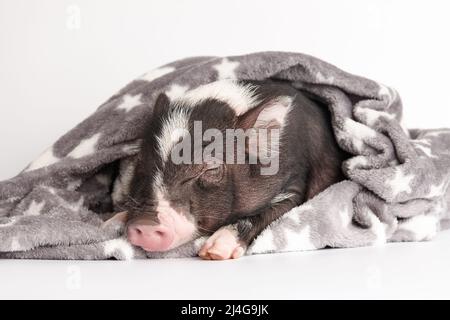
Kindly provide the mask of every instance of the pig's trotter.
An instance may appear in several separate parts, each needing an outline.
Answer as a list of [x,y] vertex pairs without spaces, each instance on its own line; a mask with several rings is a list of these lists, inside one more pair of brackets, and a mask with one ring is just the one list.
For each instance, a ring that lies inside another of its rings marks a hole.
[[246,250],[246,246],[243,242],[239,240],[238,235],[236,228],[232,224],[221,228],[212,235],[205,243],[201,249],[198,254],[202,259],[209,260],[220,260],[235,259],[239,258],[244,255]]
[[252,216],[239,219],[235,224],[224,226],[214,233],[205,243],[199,252],[200,257],[207,260],[218,260],[235,259],[244,255],[248,247],[257,236],[272,222],[294,207],[301,203],[302,197],[297,193],[292,192],[290,196],[283,200],[264,209]]

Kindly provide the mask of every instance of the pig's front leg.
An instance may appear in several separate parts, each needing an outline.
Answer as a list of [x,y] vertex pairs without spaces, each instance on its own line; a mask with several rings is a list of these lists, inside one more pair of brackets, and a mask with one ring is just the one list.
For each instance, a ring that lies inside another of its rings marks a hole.
[[271,223],[293,208],[299,205],[301,197],[294,194],[290,197],[280,202],[273,204],[269,207],[262,210],[254,215],[239,219],[236,223],[222,227],[217,231],[205,242],[198,255],[205,260],[220,260],[235,259],[244,255],[248,247],[255,238]]
[[218,230],[211,236],[208,239],[200,250],[198,254],[200,257],[206,260],[218,260],[235,259],[241,257],[245,253],[246,247],[245,243],[239,240],[239,235],[236,222],[236,224],[228,225],[223,227]]

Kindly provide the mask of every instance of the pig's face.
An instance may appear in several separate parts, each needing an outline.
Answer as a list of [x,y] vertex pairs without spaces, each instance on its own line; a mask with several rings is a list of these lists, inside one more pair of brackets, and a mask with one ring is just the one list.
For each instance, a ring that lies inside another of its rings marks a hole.
[[232,188],[225,165],[176,165],[170,164],[158,173],[157,177],[148,189],[147,205],[131,211],[128,229],[128,239],[134,244],[148,251],[164,251],[176,247],[201,235],[210,234],[225,224],[226,220],[231,217],[232,207]]
[[[261,110],[250,113],[259,104],[251,87],[239,85],[234,82],[221,82],[211,84],[189,92],[184,96],[171,103],[164,94],[158,98],[152,119],[149,123],[144,137],[139,160],[130,187],[130,195],[128,205],[129,217],[127,227],[127,235],[130,242],[148,251],[164,251],[172,249],[200,236],[211,234],[237,217],[234,208],[237,192],[241,192],[236,182],[251,171],[249,163],[226,163],[227,152],[236,155],[237,149],[230,151],[225,139],[219,143],[223,149],[217,148],[212,152],[206,152],[209,144],[196,135],[199,131],[204,138],[210,128],[216,133],[225,133],[227,129],[248,127],[260,120]],[[280,112],[268,111],[265,116],[280,118],[279,114],[285,115],[289,106],[285,104],[281,104]],[[268,122],[273,126],[273,118]],[[226,97],[220,94],[225,91]]]

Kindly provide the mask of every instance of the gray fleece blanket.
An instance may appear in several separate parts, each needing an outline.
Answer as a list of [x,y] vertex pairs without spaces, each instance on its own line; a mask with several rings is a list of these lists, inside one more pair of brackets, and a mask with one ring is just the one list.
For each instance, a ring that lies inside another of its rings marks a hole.
[[119,221],[103,224],[114,212],[121,211],[120,199],[124,193],[122,181],[130,172],[145,119],[150,115],[156,98],[163,91],[171,98],[182,95],[188,90],[219,79],[227,78],[260,80],[269,78],[287,81],[297,88],[313,94],[327,105],[332,115],[332,125],[339,145],[354,156],[342,165],[347,180],[334,185],[304,204],[293,209],[268,227],[249,247],[247,254],[309,250],[331,247],[350,247],[376,245],[392,241],[419,241],[432,239],[449,219],[448,208],[450,204],[450,129],[422,130],[407,130],[401,126],[402,106],[398,93],[393,89],[377,82],[345,72],[328,63],[304,54],[277,52],[263,52],[248,55],[228,57],[195,57],[174,62],[149,72],[133,81],[103,104],[90,116],[63,136],[45,151],[16,177],[0,183],[0,258],[71,259],[121,259],[194,256],[205,239],[201,238],[169,252],[158,254],[145,252],[129,244],[123,236],[123,226]]

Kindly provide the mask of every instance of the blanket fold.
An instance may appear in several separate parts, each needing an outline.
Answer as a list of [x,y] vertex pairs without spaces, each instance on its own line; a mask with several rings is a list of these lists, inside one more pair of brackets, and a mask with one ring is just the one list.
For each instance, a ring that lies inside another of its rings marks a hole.
[[353,155],[342,167],[347,180],[334,185],[302,205],[291,210],[264,230],[249,248],[247,254],[290,251],[312,250],[328,247],[352,247],[381,244],[391,241],[420,241],[432,239],[439,230],[448,225],[450,198],[450,129],[408,130],[401,125],[402,107],[400,96],[394,89],[374,81],[345,72],[330,64],[306,54],[279,52],[262,52],[247,55],[228,57],[197,57],[180,60],[151,71],[133,81],[104,103],[90,116],[60,138],[17,176],[0,183],[0,258],[67,259],[108,259],[159,258],[195,256],[205,239],[201,238],[166,253],[147,253],[129,244],[123,236],[123,225],[119,222],[103,224],[113,213],[121,211],[121,202],[127,193],[123,180],[129,178],[145,123],[152,115],[152,109],[158,95],[164,92],[171,100],[198,86],[225,78],[256,80],[273,79],[287,82],[324,103],[331,113],[333,130],[340,147]]

